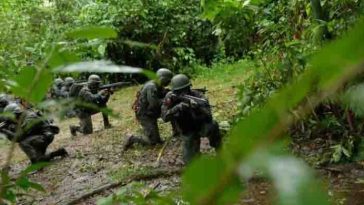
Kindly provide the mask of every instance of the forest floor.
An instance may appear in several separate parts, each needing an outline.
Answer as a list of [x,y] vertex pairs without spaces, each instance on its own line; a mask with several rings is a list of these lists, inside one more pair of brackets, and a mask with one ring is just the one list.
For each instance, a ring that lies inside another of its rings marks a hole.
[[[111,119],[113,127],[109,129],[103,129],[102,118],[100,114],[93,116],[94,133],[86,136],[71,137],[68,126],[79,122],[76,118],[57,122],[61,128],[61,132],[55,139],[48,149],[52,150],[61,147],[65,147],[69,153],[69,157],[57,160],[46,168],[30,175],[30,179],[43,185],[47,192],[43,193],[36,192],[32,193],[33,197],[25,197],[20,200],[18,204],[95,204],[100,199],[116,192],[122,187],[132,186],[132,181],[137,181],[145,185],[141,192],[146,193],[153,191],[160,193],[179,193],[181,181],[180,174],[183,170],[183,164],[181,158],[181,142],[177,139],[172,139],[167,146],[159,164],[155,163],[162,146],[152,147],[136,147],[123,153],[122,146],[128,133],[140,133],[140,128],[135,119],[131,106],[135,98],[136,93],[140,86],[133,86],[117,92],[111,98],[109,106],[118,117]],[[213,107],[215,119],[219,122],[229,122],[237,111],[237,104],[236,97],[237,87],[250,73],[250,68],[243,67],[213,71],[207,71],[193,81],[193,86],[197,88],[208,87],[207,95]],[[331,165],[327,167],[317,169],[317,175],[323,178],[327,183],[328,193],[334,204],[364,204],[364,167],[357,162],[343,165]],[[239,204],[260,205],[272,204],[270,199],[274,192],[272,183],[267,180],[257,178],[247,182],[247,192],[243,194]],[[28,162],[25,155],[17,148],[15,152],[11,166],[11,173],[15,175],[27,166]],[[316,141],[303,142],[293,147],[307,153],[306,155],[315,155],[322,142]],[[160,121],[161,136],[164,140],[171,136],[170,124]],[[9,144],[0,140],[0,166],[4,163]],[[207,140],[202,140],[202,153],[214,155],[214,150],[209,146]],[[89,194],[93,191],[93,190],[112,185],[95,194]]]

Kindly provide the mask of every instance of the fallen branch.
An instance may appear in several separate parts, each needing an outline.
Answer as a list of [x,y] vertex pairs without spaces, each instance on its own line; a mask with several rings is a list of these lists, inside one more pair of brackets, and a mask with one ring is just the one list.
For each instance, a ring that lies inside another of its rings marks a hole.
[[81,201],[91,197],[94,195],[101,193],[105,191],[113,188],[125,186],[130,183],[134,181],[149,180],[162,177],[167,177],[172,176],[178,174],[180,174],[182,170],[180,169],[174,169],[170,170],[164,169],[157,169],[155,170],[154,170],[149,173],[145,173],[135,174],[125,178],[123,180],[116,182],[108,184],[103,185],[96,189],[89,192],[87,192],[76,198],[66,203],[63,204],[66,204],[71,205],[79,203]]

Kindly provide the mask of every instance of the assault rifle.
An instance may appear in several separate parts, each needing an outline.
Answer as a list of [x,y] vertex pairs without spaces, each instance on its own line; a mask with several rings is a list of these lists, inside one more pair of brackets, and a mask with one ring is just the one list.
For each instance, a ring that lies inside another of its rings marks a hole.
[[192,102],[192,104],[194,103],[198,105],[209,105],[209,104],[208,100],[185,94],[186,95],[180,95],[172,94],[171,97],[186,103],[190,105]]
[[192,90],[197,90],[195,91],[202,92],[204,94],[208,91],[206,87],[202,88],[192,88]]
[[123,87],[131,84],[131,82],[117,82],[115,83],[108,84],[102,85],[101,84],[100,89],[110,89],[115,90],[115,89]]

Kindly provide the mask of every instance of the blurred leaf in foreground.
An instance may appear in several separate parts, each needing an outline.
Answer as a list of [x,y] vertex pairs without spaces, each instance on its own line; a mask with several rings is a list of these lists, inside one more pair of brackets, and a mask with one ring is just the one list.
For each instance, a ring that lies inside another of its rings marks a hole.
[[19,74],[13,80],[15,83],[12,85],[11,90],[15,96],[21,97],[30,102],[35,103],[39,102],[43,100],[47,92],[49,87],[52,83],[52,75],[48,70],[44,69],[37,69],[33,67],[29,67],[21,70]]
[[[273,95],[262,109],[252,113],[250,116],[242,120],[233,128],[228,142],[220,154],[219,162],[206,163],[205,159],[198,160],[189,167],[185,174],[182,186],[184,187],[185,197],[193,204],[213,204],[217,202],[227,194],[223,190],[228,190],[235,185],[237,172],[238,168],[257,147],[270,145],[284,134],[289,126],[296,120],[292,114],[292,111],[300,112],[300,116],[304,116],[310,112],[315,105],[338,90],[346,82],[354,77],[358,73],[364,71],[364,47],[361,46],[364,39],[364,23],[363,18],[354,29],[342,39],[335,42],[329,45],[323,49],[311,60],[310,67],[294,82]],[[306,204],[315,204],[319,205],[328,204],[324,199],[316,196],[325,196],[325,192],[317,190],[289,196],[294,198],[281,199],[280,203],[285,204],[292,201],[301,201],[303,196],[307,198]],[[198,184],[205,183],[201,181],[214,181],[215,183],[204,189],[195,192],[187,191],[190,189],[196,190],[194,184]],[[214,171],[213,175],[206,174],[203,178],[195,176],[200,174],[198,170]],[[216,170],[217,163],[226,164],[220,168]],[[271,169],[276,173],[280,168]],[[288,163],[293,164],[292,160],[288,158]],[[278,189],[279,192],[284,191],[283,187]],[[279,195],[285,197],[285,193],[279,193]],[[315,185],[307,185],[307,189]],[[307,176],[312,179],[312,175],[308,174]],[[306,102],[309,97],[311,103]],[[275,177],[281,178],[280,174]],[[284,164],[283,160],[278,162]]]

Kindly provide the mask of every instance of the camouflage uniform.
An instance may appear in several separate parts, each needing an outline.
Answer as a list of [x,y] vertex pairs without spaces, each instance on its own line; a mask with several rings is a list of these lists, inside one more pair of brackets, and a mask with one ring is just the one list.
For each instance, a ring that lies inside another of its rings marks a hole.
[[[6,125],[0,129],[0,132],[3,132],[7,136],[9,140],[16,140],[22,150],[28,157],[32,163],[35,163],[43,161],[49,161],[58,156],[66,156],[67,154],[66,150],[62,148],[48,154],[46,154],[46,150],[49,145],[54,140],[54,135],[59,133],[59,128],[51,124],[49,120],[45,120],[43,116],[41,116],[37,113],[30,110],[25,111],[21,110],[20,106],[13,103],[10,104],[4,109],[5,111],[13,109],[11,112],[15,113],[17,123],[10,119],[6,121]],[[18,122],[21,130],[18,136],[15,135],[18,124]]]
[[[211,108],[206,98],[202,92],[190,89],[190,83],[188,86],[180,90],[169,91],[165,98],[162,107],[162,119],[167,122],[174,122],[176,127],[183,141],[183,158],[185,162],[188,162],[200,152],[200,137],[208,137],[211,146],[215,148],[219,148],[221,144],[221,136],[218,124],[212,119]],[[182,101],[174,96],[183,96],[185,94],[206,100],[206,103],[198,103],[194,102],[188,103]],[[173,79],[172,80],[172,87],[173,85]]]
[[159,78],[160,83],[153,80],[146,83],[139,92],[138,97],[136,103],[136,108],[134,108],[135,112],[136,118],[142,127],[144,132],[142,137],[134,136],[133,135],[128,138],[124,146],[124,150],[126,150],[134,144],[138,143],[144,146],[149,145],[154,145],[163,143],[160,136],[157,120],[160,118],[162,101],[164,97],[167,92],[164,86],[168,85],[173,74],[169,69],[162,68],[157,71],[157,75]]
[[63,97],[61,90],[64,83],[64,82],[61,78],[57,78],[54,82],[54,86],[53,84],[51,91],[51,96],[49,96],[53,99],[58,99]]
[[[80,121],[80,126],[70,126],[71,134],[75,136],[79,132],[85,134],[91,134],[93,131],[92,119],[91,118],[92,115],[100,112],[100,108],[106,108],[106,104],[109,99],[110,95],[104,90],[98,91],[98,88],[92,88],[89,83],[88,86],[85,86],[80,90],[79,97],[80,100],[87,105],[83,106],[77,106],[76,111],[77,115]],[[103,118],[104,122],[104,127],[107,128],[111,127],[107,113],[102,113]]]
[[74,79],[70,77],[67,77],[65,80],[65,82],[61,89],[61,91],[60,91],[62,96],[65,98],[69,98],[69,95],[70,89],[74,83]]
[[4,94],[0,94],[0,112],[3,112],[3,110],[11,101],[11,99],[8,95]]
[[[65,80],[64,86],[62,87],[61,92],[62,97],[67,99],[71,98],[70,94],[70,90],[72,86],[74,83],[74,79],[71,77],[67,77]],[[71,118],[76,116],[76,112],[74,111],[73,107],[71,107],[65,110],[65,116]]]
[[160,136],[157,120],[160,116],[160,112],[163,96],[162,92],[163,88],[153,81],[148,81],[143,87],[140,92],[139,100],[138,105],[139,103],[140,107],[136,113],[136,117],[143,129],[144,135],[143,137],[133,137],[131,143],[139,143],[143,145],[153,145],[157,144],[162,143]]

